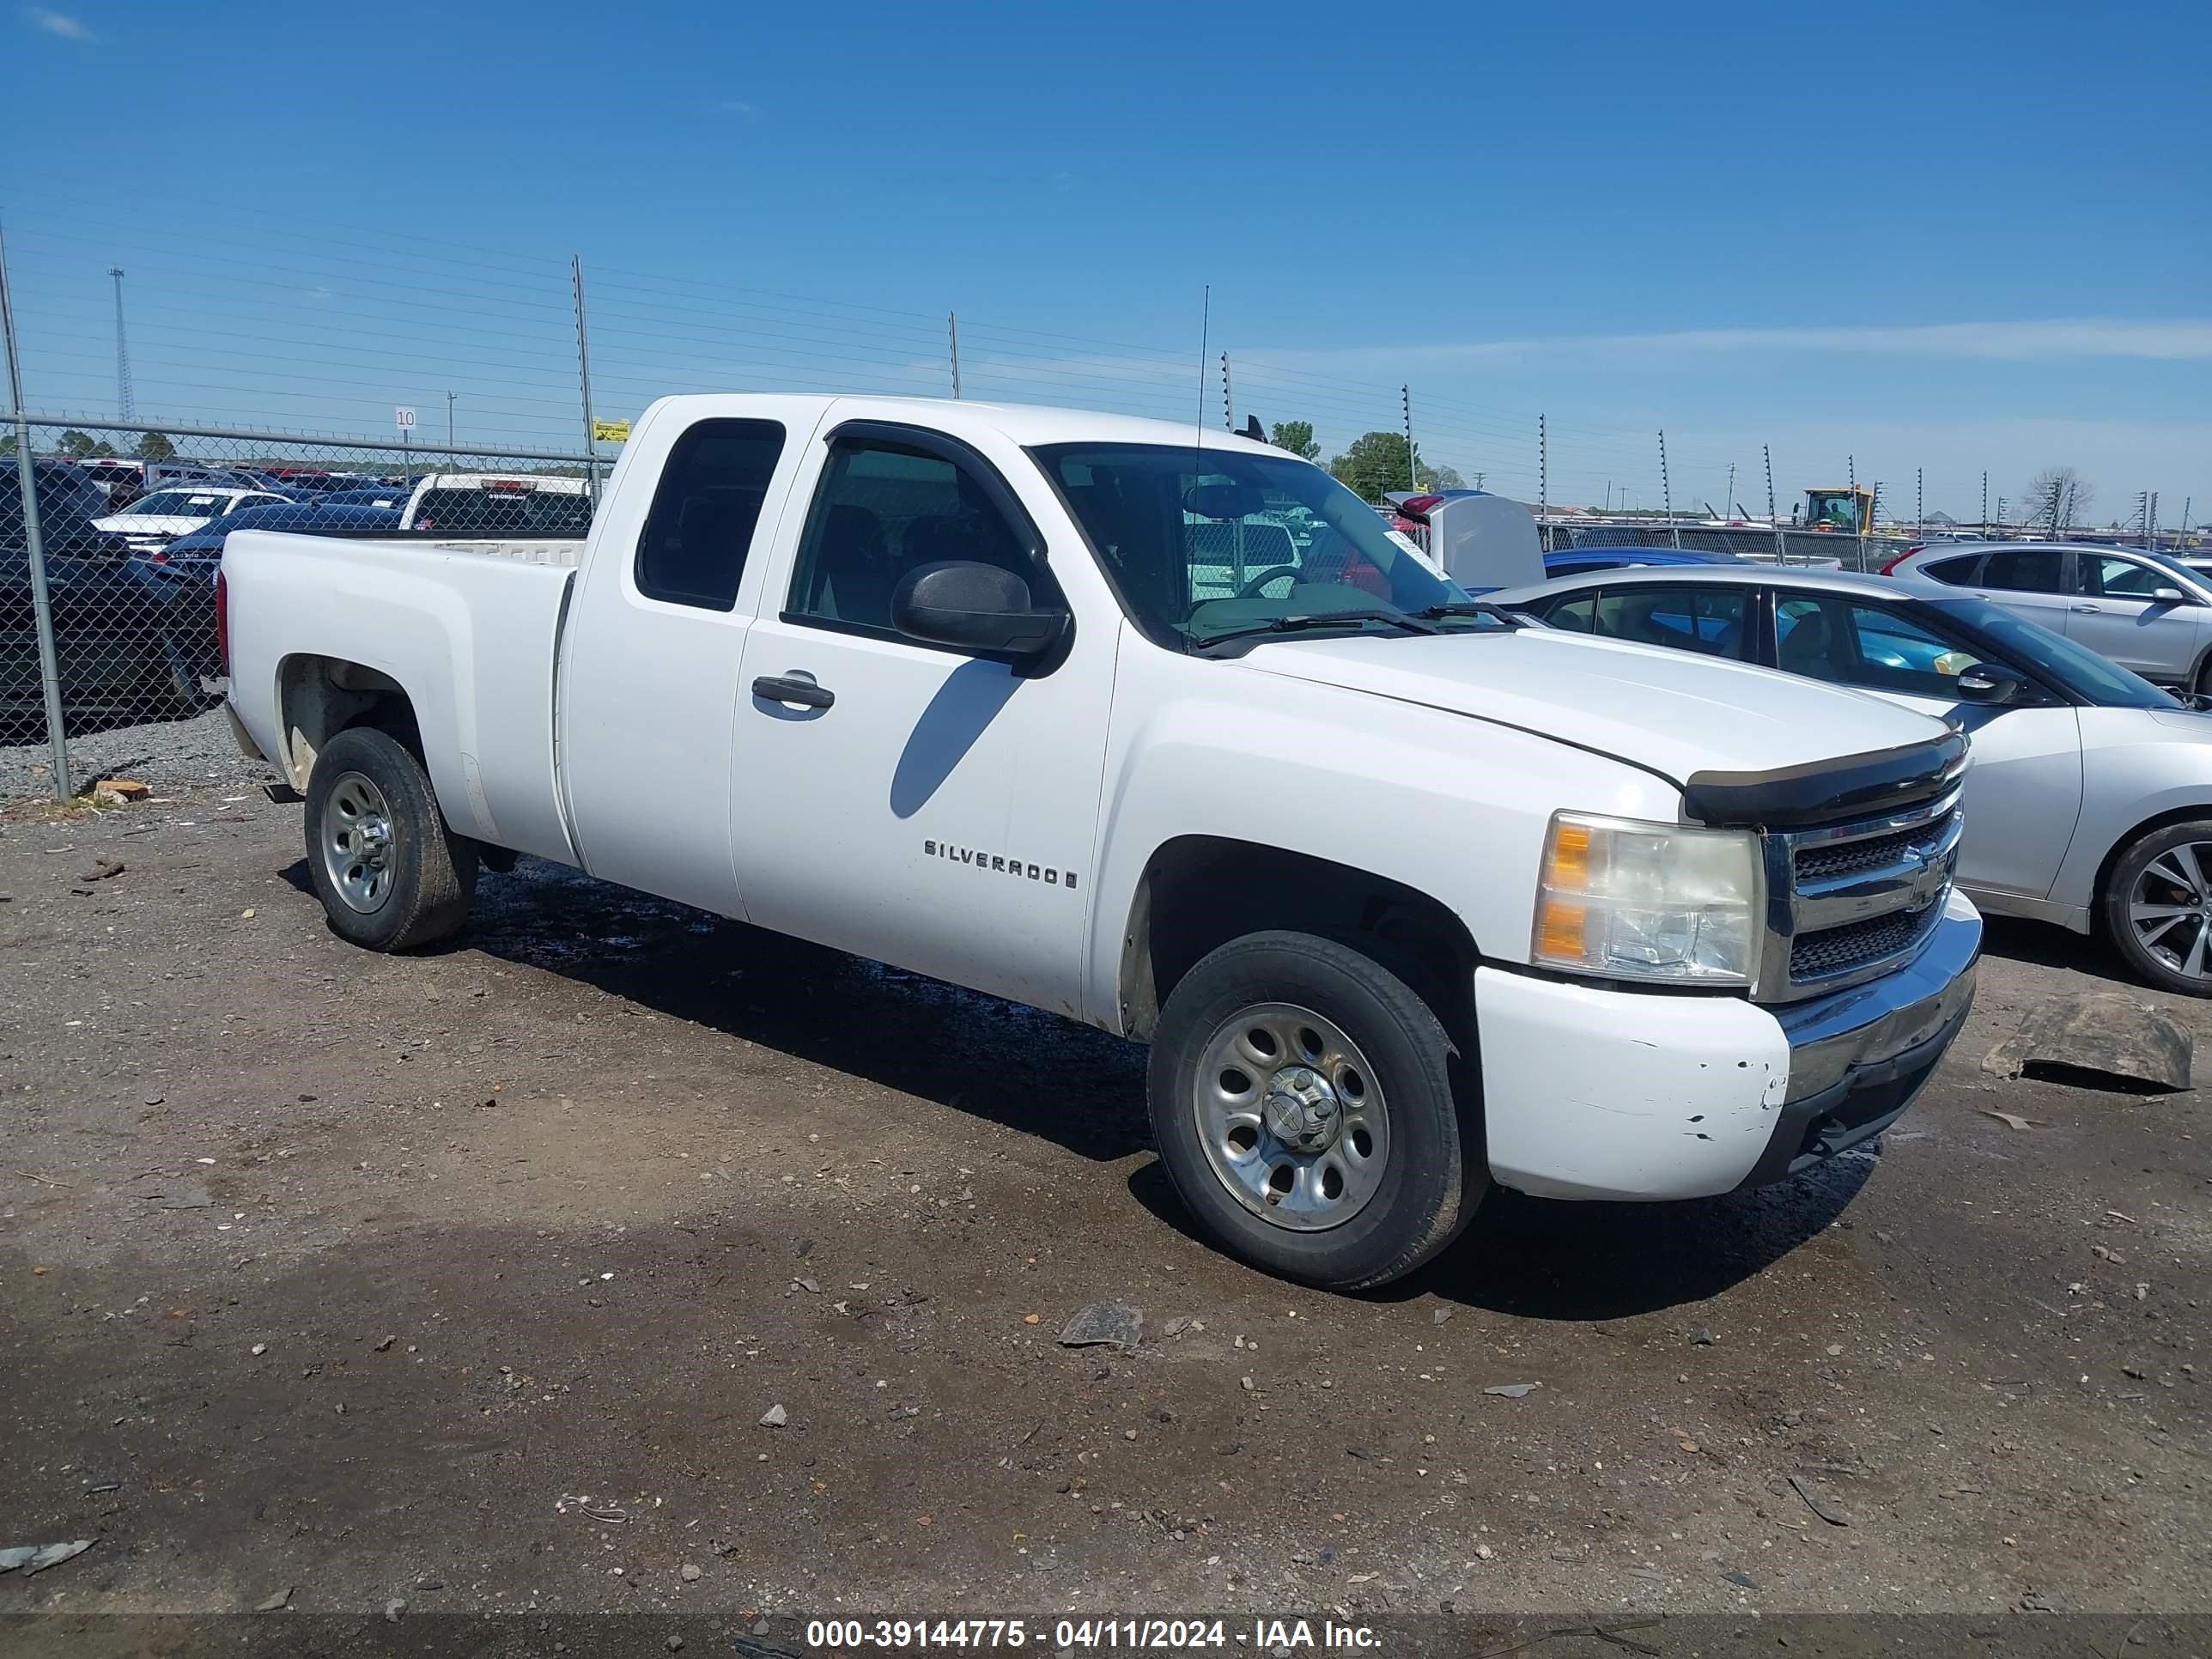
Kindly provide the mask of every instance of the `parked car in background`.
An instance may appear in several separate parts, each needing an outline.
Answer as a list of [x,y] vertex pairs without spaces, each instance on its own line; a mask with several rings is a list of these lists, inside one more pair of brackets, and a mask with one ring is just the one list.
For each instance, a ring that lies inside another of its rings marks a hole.
[[1596,570],[1631,567],[1670,567],[1744,563],[1735,554],[1700,550],[1620,545],[1617,546],[1577,546],[1556,550],[1543,555],[1547,577],[1553,579]]
[[146,579],[168,596],[179,659],[195,679],[220,678],[222,672],[214,583],[228,535],[242,529],[340,535],[395,531],[401,517],[397,507],[332,503],[327,495],[301,502],[283,501],[248,506],[210,521],[157,548],[140,552],[136,558]]
[[400,513],[398,506],[339,501],[327,495],[301,502],[258,503],[244,507],[182,535],[143,556],[161,569],[173,573],[190,569],[210,577],[219,562],[226,538],[234,531],[248,528],[336,534],[393,531],[399,527]]
[[417,480],[403,514],[403,528],[466,536],[494,536],[501,534],[582,536],[590,530],[593,507],[585,481],[575,477],[522,474],[434,473]]
[[2212,717],[2064,636],[1978,595],[1923,580],[1748,565],[1735,568],[1629,569],[1595,574],[1492,598],[1556,627],[1772,667],[1865,691],[1949,720],[1971,734],[1974,757],[1965,783],[1965,835],[1958,861],[1958,882],[1984,909],[2102,934],[2138,976],[2170,990],[2212,997]]
[[156,489],[116,513],[106,514],[95,521],[98,529],[124,537],[134,550],[150,550],[241,507],[268,504],[292,504],[290,496],[263,489],[227,485],[210,485]]
[[[68,463],[42,459],[33,466],[57,657],[64,706],[73,732],[120,720],[167,717],[203,709],[210,700],[194,674],[198,659],[180,636],[167,587],[149,577],[121,538],[96,528],[107,504],[100,483]],[[19,469],[12,461],[0,468],[0,742],[33,741],[44,732],[43,691]]]
[[1925,546],[1885,566],[1884,575],[1921,577],[1975,593],[2065,636],[2145,678],[2212,695],[2212,578],[2166,554],[2142,550],[2045,542],[2041,543]]
[[388,507],[397,512],[404,508],[410,492],[402,485],[379,485],[329,490],[313,498],[314,504],[325,506],[356,506]]

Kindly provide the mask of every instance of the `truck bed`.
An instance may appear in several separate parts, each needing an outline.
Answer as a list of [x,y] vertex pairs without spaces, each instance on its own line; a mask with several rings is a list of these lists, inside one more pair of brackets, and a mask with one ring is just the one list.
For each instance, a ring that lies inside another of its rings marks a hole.
[[404,688],[416,712],[427,767],[454,830],[495,844],[573,863],[577,861],[556,779],[553,726],[559,627],[582,544],[578,539],[470,538],[391,535],[346,538],[243,531],[228,538],[222,563],[235,597],[228,608],[234,705],[258,745],[304,789],[313,753],[296,720],[285,730],[283,685],[326,662],[355,664]]

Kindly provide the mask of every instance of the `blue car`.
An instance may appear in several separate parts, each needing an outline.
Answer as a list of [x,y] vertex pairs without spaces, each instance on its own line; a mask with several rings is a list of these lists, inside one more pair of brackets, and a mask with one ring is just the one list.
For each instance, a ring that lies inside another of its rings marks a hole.
[[1734,555],[1716,551],[1666,547],[1583,545],[1557,550],[1544,556],[1547,580],[1618,568],[1732,564],[1744,562]]
[[354,503],[335,503],[327,497],[301,503],[263,504],[228,514],[173,539],[148,558],[148,562],[178,573],[195,572],[210,575],[229,532],[243,529],[334,533],[358,531],[397,530],[401,515],[398,508]]
[[302,503],[264,504],[223,515],[131,562],[154,586],[167,592],[182,636],[201,646],[188,666],[191,673],[213,677],[222,672],[216,647],[214,581],[228,534],[236,530],[288,531],[328,534],[398,530],[402,514],[398,509],[362,506],[330,506],[319,499]]
[[317,498],[314,504],[322,507],[360,506],[404,508],[410,491],[405,487],[380,485],[328,492]]

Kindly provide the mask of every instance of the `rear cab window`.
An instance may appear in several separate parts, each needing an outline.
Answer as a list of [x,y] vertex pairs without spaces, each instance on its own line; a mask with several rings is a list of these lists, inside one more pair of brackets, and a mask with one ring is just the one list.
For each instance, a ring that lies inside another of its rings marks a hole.
[[732,609],[774,471],[783,452],[787,429],[776,421],[712,418],[696,423],[678,437],[661,476],[637,548],[635,567],[635,586],[646,598],[725,612]]

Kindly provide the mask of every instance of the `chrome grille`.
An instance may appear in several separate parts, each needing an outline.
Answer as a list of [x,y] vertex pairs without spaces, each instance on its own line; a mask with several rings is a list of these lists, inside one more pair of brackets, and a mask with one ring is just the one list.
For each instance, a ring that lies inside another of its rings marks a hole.
[[1926,828],[1915,828],[1856,841],[1837,842],[1799,847],[1795,854],[1794,868],[1798,882],[1819,881],[1865,871],[1881,869],[1896,862],[1912,847],[1924,844],[1929,836]]
[[1941,913],[1939,905],[1931,902],[1917,910],[1895,912],[1799,936],[1791,944],[1790,969],[1793,981],[1822,978],[1893,957],[1912,948],[1932,927]]
[[1938,798],[1873,818],[1766,835],[1769,945],[1758,992],[1763,1000],[1786,1001],[1848,987],[1889,971],[1913,956],[1941,919],[1952,881],[1962,827],[1956,783]]

